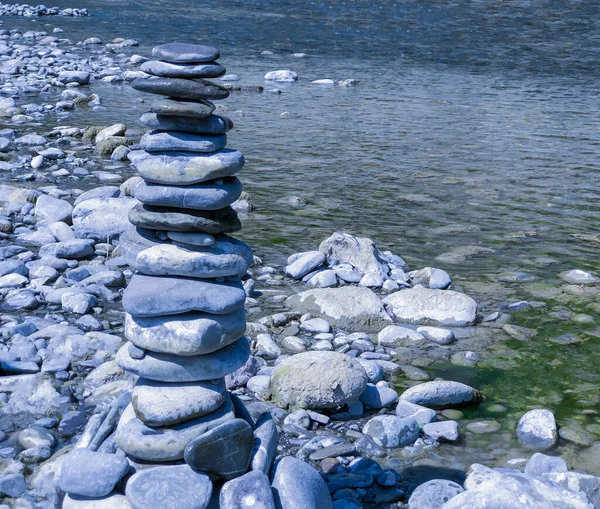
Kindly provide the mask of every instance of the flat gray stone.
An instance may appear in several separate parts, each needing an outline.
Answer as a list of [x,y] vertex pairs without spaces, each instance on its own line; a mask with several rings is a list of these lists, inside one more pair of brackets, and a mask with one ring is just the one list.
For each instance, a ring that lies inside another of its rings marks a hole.
[[171,240],[176,244],[187,248],[188,246],[199,247],[205,247],[213,245],[215,242],[215,237],[209,234],[190,232],[166,232],[167,238]]
[[210,278],[245,275],[253,260],[252,251],[248,245],[232,237],[224,235],[218,235],[211,246],[199,247],[159,240],[151,230],[129,228],[121,237],[121,252],[128,264],[142,274],[160,276],[166,275],[173,276],[185,276],[197,278]]
[[63,502],[62,509],[132,509],[131,505],[125,496],[117,493],[112,493],[104,497],[94,498],[66,494]]
[[150,131],[143,136],[140,142],[142,148],[148,152],[177,151],[183,151],[203,153],[211,153],[219,150],[225,147],[227,143],[227,138],[226,134],[214,135],[184,133],[175,131]]
[[41,246],[39,252],[39,256],[51,255],[60,258],[81,260],[92,256],[94,252],[94,241],[89,239],[73,239]]
[[134,317],[126,312],[124,331],[125,337],[138,347],[159,353],[167,353],[183,356],[201,355],[211,353],[232,343],[245,334],[246,326],[246,314],[243,306],[230,314],[218,315],[196,312],[170,316],[148,317],[149,318]]
[[226,71],[225,67],[216,62],[209,62],[197,64],[178,64],[157,60],[150,60],[145,62],[140,66],[140,70],[146,73],[154,76],[172,78],[185,78],[189,79],[204,78],[217,78],[223,76]]
[[137,78],[132,81],[131,86],[136,90],[143,92],[184,99],[199,100],[215,100],[226,99],[229,95],[229,91],[223,87],[202,79],[193,80],[177,78]]
[[209,101],[189,101],[173,99],[164,99],[153,102],[151,109],[152,113],[159,115],[174,116],[189,117],[197,119],[203,119],[211,116],[215,109],[215,105]]
[[272,470],[272,489],[276,507],[280,509],[332,509],[332,503],[328,488],[319,473],[308,464],[294,457],[288,456],[277,461]]
[[77,237],[81,239],[92,239],[101,242],[109,242],[118,237],[130,226],[127,215],[132,207],[139,203],[136,199],[127,197],[123,198],[110,198],[91,198],[84,201],[75,206],[72,216],[73,220],[73,229]]
[[186,465],[175,465],[171,466],[163,466],[142,470],[133,475],[127,483],[125,493],[133,509],[205,509],[209,504],[212,493],[212,484],[209,478],[205,475],[194,471]]
[[191,152],[163,152],[151,153],[143,151],[131,151],[129,157],[142,178],[152,183],[170,185],[192,185],[219,178],[232,176],[243,168],[245,161],[241,152],[230,149],[223,149],[217,152],[204,154]]
[[241,223],[236,212],[230,206],[216,211],[201,211],[168,207],[157,207],[139,203],[129,211],[129,221],[139,228],[187,232],[198,232],[212,234],[238,232],[241,228]]
[[224,134],[233,128],[233,123],[229,118],[217,115],[212,115],[205,118],[193,118],[188,115],[174,116],[176,115],[166,115],[149,112],[143,114],[140,119],[140,122],[149,128],[167,131],[178,131],[205,134]]
[[268,474],[271,468],[273,462],[277,454],[278,438],[278,434],[277,427],[270,412],[267,411],[260,415],[256,421],[254,433],[254,443],[251,455],[251,461],[250,466],[251,470],[257,470],[262,472]]
[[163,61],[175,63],[204,63],[219,59],[220,54],[218,49],[210,46],[200,45],[188,43],[173,42],[155,46],[152,51],[152,56]]
[[146,425],[136,416],[132,405],[128,406],[124,411],[118,424],[115,436],[116,443],[125,453],[142,460],[159,462],[179,460],[183,459],[184,449],[187,444],[216,426],[235,418],[233,406],[229,397],[227,395],[225,403],[213,413],[169,427],[150,427]]
[[129,471],[129,464],[126,458],[119,455],[96,452],[85,448],[80,448],[70,451],[63,462],[58,479],[58,485],[61,490],[73,495],[92,497],[102,497],[109,494],[122,477]]
[[195,311],[200,311],[213,314],[229,314],[244,306],[245,300],[245,294],[241,281],[223,282],[218,283],[212,280],[203,280],[178,277],[160,277],[135,274],[132,278],[123,295],[122,304],[126,312],[136,317],[148,317],[180,314]]
[[226,387],[223,379],[205,382],[167,383],[140,378],[133,389],[131,401],[137,417],[149,426],[168,426],[206,415],[216,410],[224,403],[226,395]]
[[434,479],[418,486],[413,492],[408,502],[408,509],[440,509],[446,502],[464,491],[464,489],[458,483],[443,479]]
[[272,372],[270,385],[273,401],[283,407],[315,409],[336,408],[357,401],[364,390],[368,379],[365,371],[358,361],[341,353],[326,351],[316,351],[314,352],[304,352],[287,358],[277,365]]
[[217,210],[229,206],[239,198],[242,192],[242,184],[237,178],[231,177],[218,184],[213,181],[195,185],[183,186],[170,186],[154,184],[142,180],[135,186],[133,191],[136,198],[147,205],[203,210]]
[[234,419],[212,429],[203,435],[190,442],[185,448],[184,457],[186,463],[196,470],[205,472],[212,477],[216,477],[227,481],[243,475],[248,469],[254,436],[251,426],[244,419]]
[[212,353],[204,355],[190,356],[182,356],[146,351],[142,358],[135,358],[131,356],[130,351],[131,345],[127,344],[121,347],[116,356],[116,362],[121,368],[137,375],[154,381],[171,382],[190,382],[211,380],[225,377],[228,374],[233,372],[245,363],[250,353],[249,340],[245,336],[233,343]]
[[452,381],[432,381],[413,386],[400,395],[400,399],[406,401],[429,408],[439,409],[440,408],[449,408],[477,403],[482,400],[482,394],[475,389],[463,383]]
[[276,509],[270,484],[269,479],[263,472],[257,471],[251,471],[242,476],[227,482],[221,488],[219,499],[219,509]]

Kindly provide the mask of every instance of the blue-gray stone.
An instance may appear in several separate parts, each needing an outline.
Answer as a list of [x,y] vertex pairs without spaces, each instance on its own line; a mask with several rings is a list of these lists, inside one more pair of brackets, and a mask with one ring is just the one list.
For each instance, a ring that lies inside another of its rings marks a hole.
[[67,455],[60,470],[58,485],[61,490],[70,494],[91,497],[101,497],[110,493],[118,482],[129,470],[129,463],[124,456],[96,452],[83,448],[79,448],[72,451]]
[[93,246],[95,241],[87,239],[74,239],[45,245],[40,248],[39,252],[39,256],[52,255],[58,258],[73,259],[79,260],[87,258],[93,255],[94,251]]
[[127,339],[140,348],[159,353],[167,353],[183,356],[201,355],[213,352],[234,342],[244,334],[246,329],[246,315],[244,306],[229,314],[218,315],[196,312],[170,316],[148,317],[134,317],[126,312],[125,317],[124,333]]
[[150,128],[168,131],[177,131],[206,134],[222,134],[227,132],[233,128],[233,123],[229,118],[217,115],[212,115],[208,117],[200,119],[187,116],[163,115],[149,112],[143,114],[140,119],[141,123]]
[[210,62],[219,58],[220,54],[218,49],[210,46],[200,45],[188,43],[173,42],[155,46],[152,51],[152,56],[163,61],[175,63],[201,63]]
[[218,426],[192,441],[186,447],[184,453],[184,459],[194,470],[206,472],[212,477],[216,477],[227,481],[243,475],[248,469],[253,442],[253,431],[249,424],[243,419],[234,419]]
[[154,76],[172,78],[185,78],[189,79],[206,78],[216,78],[224,75],[226,71],[225,67],[216,62],[210,62],[194,64],[177,64],[159,60],[150,60],[143,63],[140,67],[143,72]]
[[12,260],[7,260],[0,262],[0,277],[10,274],[19,274],[25,276],[29,275],[29,270],[23,262],[19,260]]
[[167,275],[200,278],[210,278],[245,275],[253,260],[252,251],[248,245],[234,238],[224,235],[217,235],[213,245],[205,247],[200,247],[161,241],[154,234],[152,230],[129,228],[121,237],[121,252],[129,265],[144,274],[158,276]]
[[413,492],[408,502],[408,509],[440,509],[447,501],[465,491],[460,485],[452,481],[443,479],[434,479],[418,486]]
[[406,446],[415,442],[419,436],[419,426],[416,420],[411,417],[405,418],[389,415],[383,415],[374,417],[367,422],[362,430],[363,434],[371,436],[376,443],[384,447],[391,448]]
[[245,336],[230,345],[209,354],[185,357],[177,355],[158,353],[146,351],[142,359],[133,358],[130,354],[129,349],[131,345],[127,344],[121,347],[116,356],[116,362],[122,368],[139,376],[152,380],[166,382],[189,382],[211,380],[224,377],[228,374],[233,372],[245,363],[250,353],[249,340]]
[[211,100],[226,99],[229,95],[229,91],[221,86],[202,79],[193,80],[177,78],[164,78],[137,78],[132,81],[131,86],[136,90],[149,93],[185,99],[198,100],[206,99]]
[[190,152],[163,152],[151,153],[143,151],[130,151],[129,158],[143,179],[153,183],[169,185],[192,185],[219,178],[232,176],[243,168],[245,161],[241,152],[231,149],[222,149],[216,152],[206,154]]
[[365,405],[369,406],[371,409],[378,410],[388,406],[398,401],[398,395],[396,391],[387,386],[380,386],[368,384],[360,397],[360,401]]
[[184,451],[187,444],[211,429],[219,425],[235,418],[233,407],[230,399],[227,395],[225,403],[214,412],[201,417],[168,427],[151,427],[146,425],[136,416],[132,405],[128,406],[124,411],[118,424],[115,436],[116,443],[125,453],[142,460],[158,462],[179,460],[183,459]]
[[242,184],[236,177],[228,178],[218,184],[213,181],[195,185],[185,186],[169,186],[154,184],[144,181],[139,182],[134,188],[134,194],[137,199],[148,205],[205,210],[217,210],[229,206],[238,199],[242,192]]
[[448,408],[470,404],[477,403],[482,399],[481,393],[475,389],[462,383],[453,381],[434,381],[423,383],[412,387],[406,390],[399,398],[403,400],[430,408]]
[[148,152],[177,151],[183,151],[203,153],[209,153],[217,151],[225,147],[227,143],[227,137],[225,134],[217,135],[204,135],[178,132],[176,131],[150,131],[143,136],[140,142],[142,148]]
[[148,317],[179,314],[195,311],[200,311],[213,314],[228,314],[244,306],[245,294],[241,281],[216,282],[212,280],[202,280],[179,277],[160,277],[135,274],[123,295],[122,304],[126,312],[137,317]]
[[331,509],[332,503],[328,488],[318,472],[305,462],[291,456],[287,456],[277,461],[273,466],[271,475],[272,481],[272,488],[276,509]]
[[251,471],[246,474],[225,483],[222,487],[219,499],[219,509],[244,509],[248,508],[257,509],[275,509],[275,504],[268,477],[263,472],[257,471]]
[[272,416],[269,412],[265,412],[257,418],[254,434],[254,444],[251,457],[251,462],[250,466],[252,470],[259,470],[267,475],[270,470],[277,453],[278,439],[278,431]]
[[152,103],[151,111],[157,115],[190,117],[197,119],[203,119],[209,117],[213,113],[215,106],[211,101],[190,101],[174,99],[164,99]]
[[131,477],[127,484],[125,492],[127,498],[133,509],[205,509],[209,504],[212,492],[212,484],[207,475],[193,471],[188,465],[172,465],[142,470]]

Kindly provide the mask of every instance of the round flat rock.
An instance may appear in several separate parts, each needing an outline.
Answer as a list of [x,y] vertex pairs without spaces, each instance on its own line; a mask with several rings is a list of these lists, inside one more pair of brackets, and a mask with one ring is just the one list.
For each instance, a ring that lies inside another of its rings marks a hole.
[[225,402],[226,390],[224,379],[218,380],[216,384],[211,381],[203,382],[169,383],[160,382],[139,378],[132,392],[132,403],[137,417],[149,426],[166,426],[181,423],[214,412]]
[[172,78],[186,78],[190,79],[203,78],[217,78],[223,76],[226,71],[225,67],[216,62],[210,62],[195,64],[178,64],[157,60],[151,60],[143,63],[139,68],[144,72],[154,76]]
[[189,152],[165,152],[151,153],[141,150],[130,153],[129,158],[142,178],[151,183],[170,185],[193,185],[223,177],[233,176],[243,168],[245,162],[244,157],[240,151],[225,148],[220,151],[206,154]]
[[215,237],[208,234],[188,232],[166,232],[167,237],[175,244],[186,248],[193,247],[205,247],[213,245],[215,242]]
[[184,453],[184,459],[193,469],[215,475],[224,480],[230,480],[242,475],[247,471],[250,461],[250,456],[253,448],[254,436],[251,426],[244,419],[233,419],[213,429],[189,443],[186,447]]
[[241,230],[241,223],[235,211],[230,206],[216,211],[200,211],[189,209],[181,209],[169,207],[157,207],[140,203],[131,209],[128,216],[131,223],[140,228],[159,230],[206,233],[210,234],[231,233]]
[[201,45],[186,43],[173,42],[153,47],[152,56],[163,61],[175,63],[204,63],[219,59],[220,54],[218,49],[210,46]]
[[152,112],[158,115],[179,116],[195,118],[201,119],[209,117],[213,113],[215,106],[211,101],[189,101],[169,99],[164,99],[153,103],[151,108]]
[[212,278],[245,275],[253,260],[252,250],[247,244],[227,235],[217,235],[212,245],[205,247],[199,247],[159,240],[151,230],[128,228],[120,238],[120,246],[121,252],[128,264],[142,274],[160,276],[183,276],[199,278]]
[[180,277],[160,277],[135,274],[123,294],[122,303],[124,310],[133,316],[146,317],[181,314],[193,311],[199,311],[214,314],[229,314],[243,307],[245,302],[245,293],[240,280],[234,281],[218,282],[208,279],[195,279]]
[[165,353],[182,356],[191,356],[208,354],[227,346],[242,337],[246,330],[246,315],[244,306],[229,314],[217,315],[195,312],[172,316],[151,317],[147,318],[134,317],[125,312],[124,334],[126,338],[137,347],[159,353]]
[[141,359],[131,357],[130,352],[131,345],[126,344],[121,347],[116,356],[116,362],[122,368],[137,375],[151,380],[163,382],[190,382],[212,380],[218,378],[222,378],[235,371],[245,363],[250,354],[249,341],[247,337],[242,337],[230,345],[209,354],[193,356],[183,356],[146,351]]
[[177,116],[175,115],[165,115],[148,112],[143,114],[140,118],[140,122],[149,128],[170,131],[179,131],[192,133],[211,134],[222,134],[227,132],[233,128],[233,123],[229,118],[217,115],[212,115],[205,118],[192,118],[188,115]]
[[179,151],[183,151],[205,153],[215,152],[225,147],[227,143],[227,137],[225,134],[217,135],[203,135],[179,132],[177,131],[150,131],[143,136],[140,142],[142,148],[148,152]]
[[237,200],[241,195],[243,187],[240,181],[234,177],[224,179],[221,184],[211,181],[201,184],[186,186],[168,186],[150,183],[143,180],[133,187],[133,193],[138,200],[147,205],[202,210],[217,210],[227,207]]
[[177,78],[137,78],[132,81],[131,85],[134,89],[142,92],[162,95],[172,97],[195,100],[218,100],[227,98],[230,92],[225,88],[221,86],[205,80],[193,80]]

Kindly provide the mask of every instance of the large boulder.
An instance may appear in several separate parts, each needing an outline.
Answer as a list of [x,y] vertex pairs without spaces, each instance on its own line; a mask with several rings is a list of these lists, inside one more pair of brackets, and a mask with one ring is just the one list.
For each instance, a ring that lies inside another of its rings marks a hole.
[[292,308],[327,320],[332,326],[352,331],[373,332],[379,331],[392,323],[391,319],[378,296],[369,288],[345,286],[340,288],[325,288],[308,290],[292,296],[287,299],[287,304]]
[[370,238],[357,237],[341,232],[335,232],[331,237],[325,240],[320,244],[319,249],[326,257],[327,263],[331,266],[347,263],[360,270],[363,274],[372,273],[377,274],[383,278],[387,275],[389,268],[384,256]]
[[401,290],[390,295],[383,300],[385,305],[396,321],[407,323],[427,325],[458,326],[465,326],[473,324],[476,320],[477,304],[471,297],[458,292],[446,290],[436,290],[425,288],[410,288],[412,289]]
[[110,241],[119,236],[130,226],[128,216],[129,210],[139,203],[135,198],[115,198],[105,197],[103,198],[94,198],[83,201],[76,205],[73,211],[73,226],[77,237],[82,238],[91,239],[102,242]]
[[272,398],[278,405],[284,407],[316,409],[335,408],[357,401],[364,390],[368,380],[367,374],[361,364],[356,360],[338,352],[320,351],[299,353],[286,359],[274,368],[270,384],[271,388]]

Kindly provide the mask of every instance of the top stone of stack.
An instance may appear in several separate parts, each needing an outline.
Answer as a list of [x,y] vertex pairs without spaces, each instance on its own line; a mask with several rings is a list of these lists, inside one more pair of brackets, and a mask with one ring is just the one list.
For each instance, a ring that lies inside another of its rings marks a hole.
[[208,46],[174,42],[153,47],[152,56],[160,60],[173,63],[180,63],[189,64],[210,62],[219,58],[220,54],[218,49]]

